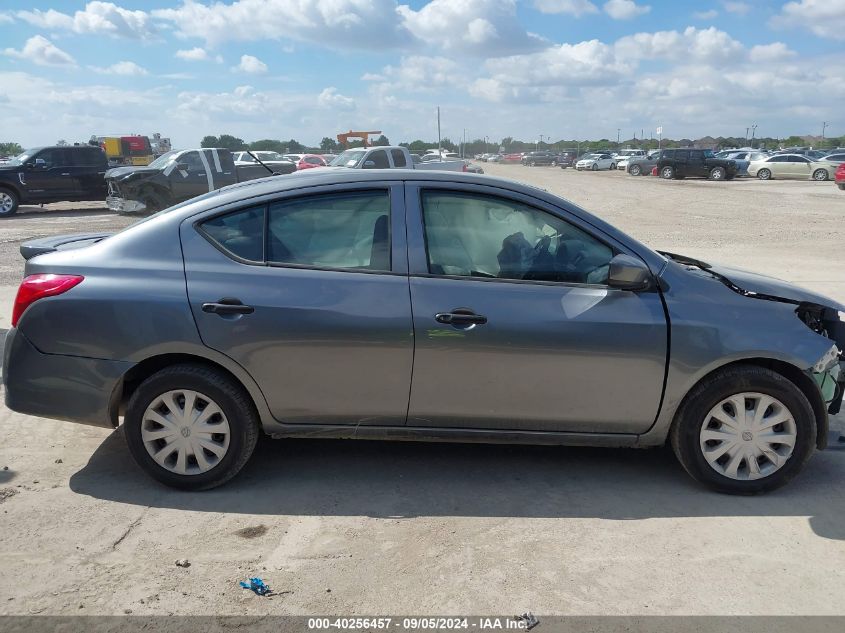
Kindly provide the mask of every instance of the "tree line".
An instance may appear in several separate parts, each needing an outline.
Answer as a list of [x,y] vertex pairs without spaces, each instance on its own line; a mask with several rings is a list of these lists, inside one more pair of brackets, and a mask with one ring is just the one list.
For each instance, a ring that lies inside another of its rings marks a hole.
[[[246,150],[259,151],[273,151],[281,154],[292,153],[332,153],[340,151],[345,148],[334,139],[324,136],[318,147],[310,147],[303,144],[294,139],[287,140],[265,139],[249,142],[235,136],[227,134],[222,134],[218,136],[208,135],[201,140],[201,148],[223,148],[233,151],[242,151]],[[380,146],[387,146],[391,143],[386,136],[382,135],[370,144]],[[359,141],[349,144],[349,147],[363,146],[363,142]]]

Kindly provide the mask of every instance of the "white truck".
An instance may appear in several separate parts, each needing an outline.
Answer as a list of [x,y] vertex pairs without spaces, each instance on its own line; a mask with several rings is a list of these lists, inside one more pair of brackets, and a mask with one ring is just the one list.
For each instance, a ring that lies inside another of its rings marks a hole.
[[458,171],[468,171],[467,161],[461,160],[445,159],[423,161],[419,156],[411,154],[408,149],[400,146],[378,146],[373,147],[349,149],[343,152],[330,162],[329,167],[341,167],[357,169],[412,169]]

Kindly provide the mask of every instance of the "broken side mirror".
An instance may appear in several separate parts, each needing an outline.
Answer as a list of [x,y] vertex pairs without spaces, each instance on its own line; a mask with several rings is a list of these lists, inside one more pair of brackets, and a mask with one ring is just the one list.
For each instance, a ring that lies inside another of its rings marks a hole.
[[612,288],[637,292],[647,290],[651,287],[653,278],[650,270],[642,260],[626,254],[618,254],[610,260],[607,285]]

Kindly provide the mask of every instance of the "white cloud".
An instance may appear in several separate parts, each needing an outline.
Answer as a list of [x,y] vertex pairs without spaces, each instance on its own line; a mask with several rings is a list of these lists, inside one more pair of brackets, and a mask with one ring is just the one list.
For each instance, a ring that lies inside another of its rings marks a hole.
[[578,17],[588,14],[594,14],[600,12],[594,3],[589,0],[534,0],[534,5],[537,10],[543,13],[554,14],[562,13],[572,15]]
[[781,13],[772,18],[770,25],[776,28],[788,28],[799,27],[810,31],[816,35],[821,37],[840,40],[845,40],[845,0],[801,0],[788,2],[781,8]]
[[417,11],[406,5],[399,5],[396,10],[401,18],[402,26],[418,40],[438,47],[444,51],[457,51],[484,56],[493,55],[498,56],[539,49],[543,43],[539,37],[529,34],[519,25],[516,14],[516,0],[463,0],[459,3],[452,0],[432,0]]
[[71,55],[55,46],[50,40],[40,35],[35,35],[27,40],[20,51],[10,48],[5,49],[4,54],[13,57],[30,61],[38,65],[47,66],[75,66],[76,62]]
[[16,17],[35,26],[53,31],[66,30],[82,34],[105,34],[116,37],[143,39],[152,37],[155,33],[149,14],[139,10],[135,11],[122,8],[110,2],[94,1],[87,3],[84,10],[78,10],[72,16],[52,9],[46,10],[16,11]]
[[317,101],[320,106],[328,108],[335,108],[345,110],[354,108],[355,104],[355,100],[351,98],[338,93],[336,87],[327,87],[317,96]]
[[230,3],[203,4],[192,0],[185,0],[178,8],[153,10],[152,15],[158,19],[173,23],[181,36],[204,39],[209,45],[227,41],[248,41],[285,38],[318,43],[340,48],[372,48],[393,47],[400,42],[396,0],[235,0]]
[[6,24],[14,22],[14,18],[9,14],[5,13],[0,13],[0,24]]
[[604,11],[612,18],[618,20],[628,20],[645,14],[651,11],[651,5],[638,5],[632,0],[609,0],[603,6]]
[[101,74],[106,74],[126,76],[140,76],[149,74],[146,69],[131,61],[121,61],[107,67],[102,68],[96,67],[91,67],[92,69]]
[[232,69],[234,70],[249,74],[262,74],[266,72],[268,68],[266,64],[256,57],[246,54],[241,56],[239,65]]
[[640,33],[622,38],[616,42],[616,51],[623,57],[635,59],[656,59],[661,58],[676,59],[679,51],[683,51],[684,56],[692,60],[702,60],[714,65],[722,65],[732,63],[744,54],[744,46],[725,32],[712,27],[705,29],[698,29],[688,26],[683,33],[676,31],[662,31],[650,33]]
[[709,10],[696,12],[693,13],[693,17],[698,20],[709,20],[714,18],[719,15],[718,11],[714,9]]
[[794,57],[796,53],[790,49],[782,42],[776,42],[766,45],[757,45],[752,48],[749,53],[749,57],[752,62],[767,62],[780,61]]
[[382,90],[400,90],[406,92],[429,92],[445,88],[461,86],[470,72],[459,65],[455,60],[446,57],[408,56],[402,58],[397,66],[390,65],[385,67],[379,74],[369,73],[362,76],[362,80],[381,83]]
[[204,61],[210,59],[205,49],[199,47],[195,47],[191,49],[176,50],[175,56],[180,59],[187,61]]
[[728,0],[724,0],[722,4],[727,12],[739,15],[746,15],[752,10],[752,6],[746,2]]

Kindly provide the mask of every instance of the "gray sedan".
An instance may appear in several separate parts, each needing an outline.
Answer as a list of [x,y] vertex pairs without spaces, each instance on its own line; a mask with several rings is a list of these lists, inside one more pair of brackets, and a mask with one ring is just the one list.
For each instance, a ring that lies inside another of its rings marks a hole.
[[587,211],[537,188],[490,177],[448,172],[311,170],[317,172],[253,181],[212,192],[146,219],[114,235],[49,238],[25,246],[26,273],[15,303],[3,364],[6,406],[18,412],[111,428],[123,421],[130,452],[143,470],[168,486],[197,490],[218,486],[237,474],[250,457],[261,432],[279,438],[316,437],[655,447],[669,442],[689,475],[714,489],[732,493],[761,493],[786,483],[828,439],[828,414],[838,411],[842,398],[841,349],[845,348],[845,305],[782,281],[673,254],[655,252]]

